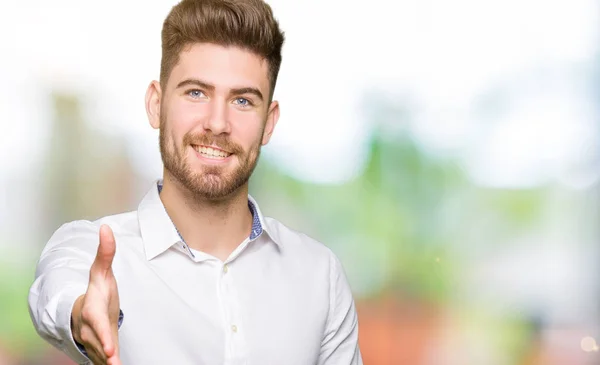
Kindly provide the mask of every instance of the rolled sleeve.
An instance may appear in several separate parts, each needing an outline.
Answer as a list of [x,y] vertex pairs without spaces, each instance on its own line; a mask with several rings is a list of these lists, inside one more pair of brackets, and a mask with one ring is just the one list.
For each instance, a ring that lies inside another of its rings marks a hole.
[[[75,342],[73,334],[71,330],[71,317],[73,306],[76,300],[81,294],[75,292],[71,293],[66,293],[66,294],[59,304],[57,311],[57,321],[56,326],[61,338],[64,339],[62,348],[60,349],[78,364],[90,364],[90,361]],[[85,287],[83,292],[85,294]]]
[[79,349],[74,340],[71,328],[71,317],[73,306],[77,298],[86,292],[89,279],[89,269],[93,261],[98,244],[98,234],[92,223],[83,221],[76,221],[64,225],[57,230],[45,246],[37,266],[35,279],[29,291],[28,302],[30,315],[35,329],[43,339],[63,352],[78,364],[90,364],[89,360]]

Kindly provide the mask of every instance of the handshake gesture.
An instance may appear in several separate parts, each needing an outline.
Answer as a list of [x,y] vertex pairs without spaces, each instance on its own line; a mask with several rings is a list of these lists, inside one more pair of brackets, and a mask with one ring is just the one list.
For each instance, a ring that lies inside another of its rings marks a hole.
[[95,259],[90,269],[89,283],[86,293],[78,298],[74,304],[71,316],[71,328],[75,341],[84,346],[88,358],[96,365],[121,365],[118,344],[118,322],[120,309],[117,285],[112,269],[112,264],[116,249],[116,243],[112,230],[106,224],[100,228],[99,237],[99,245]]

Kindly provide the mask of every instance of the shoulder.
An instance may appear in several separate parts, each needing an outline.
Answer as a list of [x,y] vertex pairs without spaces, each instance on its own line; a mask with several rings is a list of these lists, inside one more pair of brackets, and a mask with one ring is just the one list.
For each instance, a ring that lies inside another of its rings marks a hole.
[[287,255],[292,256],[301,261],[310,260],[314,264],[321,264],[329,267],[336,264],[338,260],[334,252],[322,242],[304,233],[289,227],[273,217],[264,217],[268,232],[271,237],[278,245],[283,253]]
[[268,228],[276,240],[282,254],[287,261],[287,264],[290,269],[297,268],[303,276],[316,279],[311,283],[316,283],[320,282],[326,284],[330,291],[330,296],[336,300],[352,301],[352,293],[347,278],[345,270],[340,260],[334,251],[321,242],[311,237],[306,234],[293,229],[273,218],[269,217],[265,217]]
[[51,236],[50,242],[56,242],[70,240],[75,238],[80,239],[87,237],[97,240],[97,237],[100,227],[105,224],[109,226],[117,236],[128,235],[139,231],[139,227],[136,210],[131,212],[121,213],[107,216],[94,220],[76,220],[65,223],[58,228]]

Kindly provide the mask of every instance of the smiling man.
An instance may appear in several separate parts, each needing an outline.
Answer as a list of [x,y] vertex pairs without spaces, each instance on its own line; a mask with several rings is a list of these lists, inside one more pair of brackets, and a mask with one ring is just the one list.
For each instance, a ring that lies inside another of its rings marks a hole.
[[248,181],[258,161],[261,147],[269,142],[279,117],[279,103],[272,99],[281,60],[284,38],[269,6],[261,0],[184,0],[173,8],[163,24],[160,81],[152,81],[146,94],[146,109],[151,126],[160,130],[160,149],[164,166],[163,178],[152,185],[136,211],[105,217],[93,222],[81,220],[65,224],[54,233],[42,252],[28,300],[33,323],[40,335],[79,363],[110,364],[163,364],[331,365],[362,364],[358,341],[357,317],[352,295],[340,262],[326,246],[262,214],[257,203],[248,193]]

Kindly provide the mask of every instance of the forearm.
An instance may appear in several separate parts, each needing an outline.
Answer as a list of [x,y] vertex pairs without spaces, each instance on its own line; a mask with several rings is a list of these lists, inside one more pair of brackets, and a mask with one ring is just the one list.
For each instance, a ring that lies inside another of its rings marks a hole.
[[86,292],[89,280],[89,270],[94,257],[94,253],[98,238],[94,239],[94,227],[88,222],[72,222],[61,227],[56,231],[44,248],[36,269],[35,280],[30,288],[28,300],[30,314],[34,327],[42,338],[65,353],[78,363],[84,363],[88,361],[78,349],[74,341],[71,325],[71,317],[75,301]]
[[81,311],[85,295],[80,295],[75,301],[72,308],[72,312],[70,318],[71,330],[73,334],[73,338],[77,344],[82,342],[82,341],[79,335],[79,331],[78,330],[81,326],[80,322],[81,318]]
[[42,275],[36,279],[30,291],[28,300],[30,312],[34,327],[40,336],[49,343],[65,353],[72,359],[78,363],[85,363],[89,360],[80,352],[75,343],[71,326],[71,316],[76,300],[85,293],[87,286],[87,280],[77,280],[79,274],[67,269],[57,269],[50,273]]

